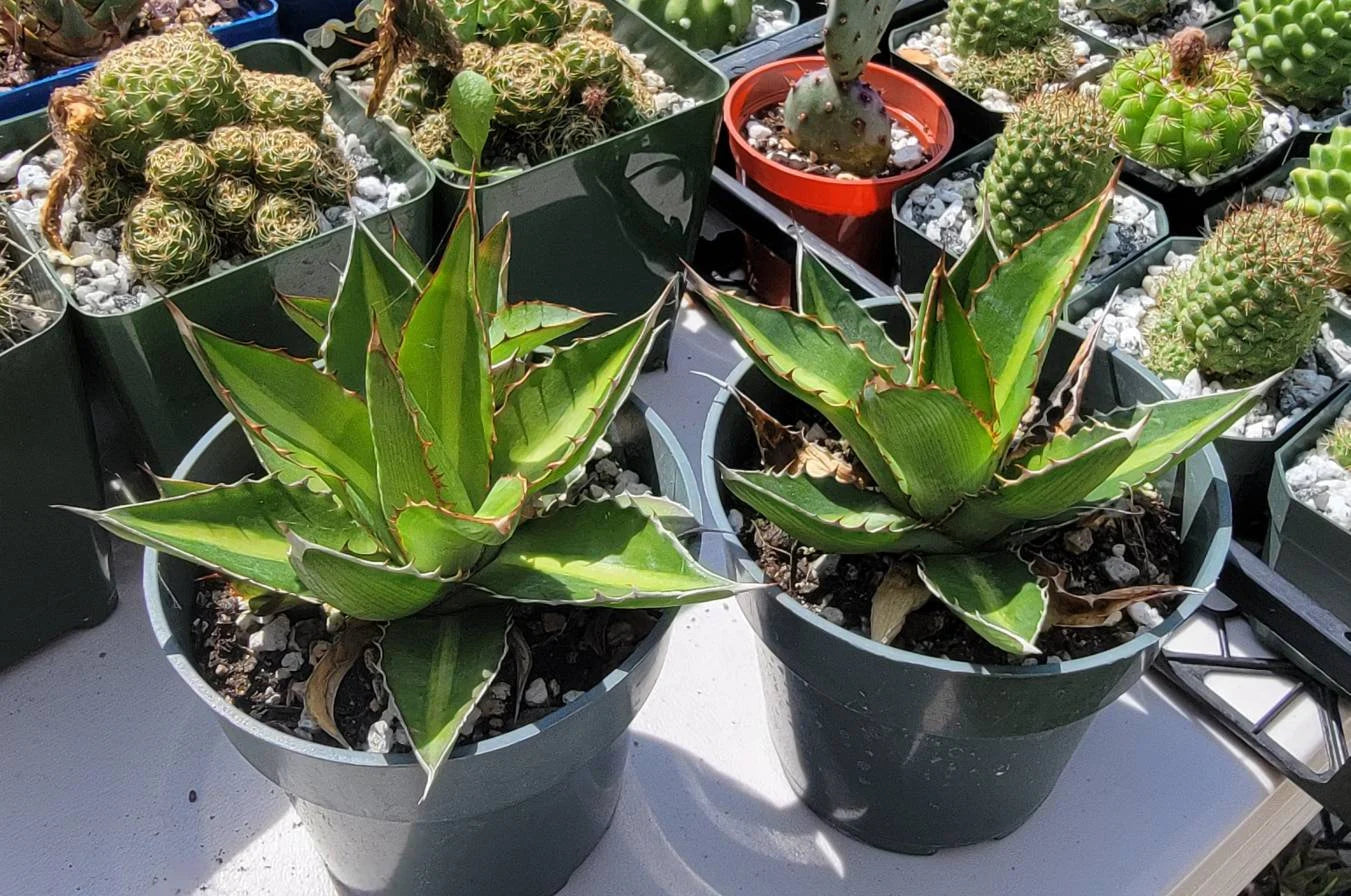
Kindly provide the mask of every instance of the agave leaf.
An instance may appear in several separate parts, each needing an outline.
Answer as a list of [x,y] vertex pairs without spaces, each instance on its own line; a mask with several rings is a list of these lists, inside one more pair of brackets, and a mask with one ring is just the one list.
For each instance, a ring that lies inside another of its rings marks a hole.
[[330,495],[314,493],[303,487],[284,485],[274,476],[215,486],[157,500],[103,510],[69,509],[94,521],[121,538],[214,569],[232,578],[269,591],[311,599],[313,594],[301,581],[290,566],[285,530],[301,532],[311,541],[339,549],[353,542],[369,544],[369,536]]
[[391,223],[392,231],[390,253],[398,264],[413,280],[419,294],[429,286],[432,278],[431,271],[419,252],[415,249],[396,224]]
[[477,286],[480,307],[485,315],[499,314],[509,308],[507,297],[511,234],[508,216],[504,215],[482,240],[477,249]]
[[414,279],[379,243],[365,225],[358,225],[355,229],[349,260],[328,318],[327,335],[321,346],[326,370],[351,391],[362,391],[366,378],[366,350],[371,337],[372,320],[376,320],[380,337],[390,351],[397,351],[403,335],[403,327],[418,291]]
[[824,324],[838,326],[847,343],[861,343],[871,358],[890,370],[887,376],[894,382],[904,382],[910,374],[903,350],[888,337],[883,327],[865,311],[819,259],[807,250],[803,242],[798,240],[796,265],[798,302],[801,312],[818,320]]
[[938,518],[964,496],[978,492],[989,482],[996,461],[994,432],[969,403],[958,394],[935,386],[869,386],[863,392],[858,411],[861,426],[872,436],[896,479],[903,483],[917,517],[928,519]]
[[472,575],[468,583],[495,595],[523,602],[641,608],[660,608],[723,598],[741,590],[738,585],[703,568],[657,520],[625,501],[599,500],[561,507],[549,515],[523,523],[494,559]]
[[1123,491],[1137,487],[1184,461],[1244,416],[1279,378],[1280,374],[1249,388],[1159,402],[1116,411],[1103,420],[1109,427],[1126,428],[1143,424],[1136,447],[1101,484],[1085,497],[1085,502],[1096,503],[1119,497]]
[[657,521],[662,527],[679,539],[696,533],[702,528],[702,524],[687,507],[669,498],[651,493],[641,494],[622,492],[613,496],[612,500],[621,505],[631,505]]
[[990,357],[998,417],[996,422],[1004,447],[1009,443],[1030,403],[1046,351],[1056,327],[1063,304],[1085,268],[1108,222],[1116,180],[1114,176],[1101,194],[1071,216],[1041,231],[992,270],[989,280],[975,292],[970,318],[974,331]]
[[823,552],[856,554],[861,553],[955,550],[957,546],[942,534],[930,528],[923,522],[904,515],[878,493],[839,483],[833,479],[723,468],[721,472],[722,480],[733,494],[759,512],[790,536]]
[[1097,344],[1106,316],[1095,322],[1082,342],[1061,380],[1048,395],[1046,403],[1037,420],[1027,427],[1027,431],[1011,449],[1010,454],[1021,454],[1055,436],[1072,431],[1080,423],[1083,395],[1087,385]]
[[520,521],[525,504],[526,488],[524,478],[509,477],[497,481],[481,507],[472,515],[456,513],[448,508],[426,503],[415,503],[401,509],[395,517],[396,531],[418,568],[425,572],[472,568],[483,554],[482,547],[499,545],[511,537]]
[[426,797],[442,764],[453,748],[464,722],[495,677],[506,654],[506,638],[511,619],[511,606],[498,604],[467,609],[454,614],[390,622],[380,641],[381,667],[394,708],[407,731],[418,762],[427,772]]
[[999,649],[1015,655],[1027,655],[1040,653],[1034,642],[1044,624],[1048,610],[1048,599],[1037,579],[1023,560],[1008,551],[980,554],[929,555],[919,559],[918,569],[921,577],[930,590],[977,634]]
[[204,491],[217,486],[219,483],[203,483],[160,476],[150,473],[151,477],[155,485],[160,498],[172,498]]
[[508,389],[494,420],[496,442],[492,470],[496,478],[517,474],[527,478],[532,493],[556,481],[587,459],[630,391],[654,339],[658,316],[669,295],[669,288],[645,315],[597,337],[580,339],[554,353],[547,361],[530,367],[524,376]]
[[928,342],[931,348],[929,381],[942,388],[958,392],[984,419],[997,420],[997,413],[989,358],[956,296],[949,290],[940,288],[935,300],[936,316]]
[[907,385],[920,386],[931,384],[936,344],[934,334],[938,326],[937,320],[946,273],[944,259],[941,255],[934,271],[923,292],[911,324],[911,373]]
[[489,326],[489,341],[491,348],[491,363],[496,366],[512,358],[526,358],[532,351],[571,333],[602,315],[584,312],[574,308],[541,301],[527,301],[503,305],[491,318]]
[[451,469],[458,474],[470,501],[475,505],[487,494],[492,457],[493,407],[487,336],[475,294],[475,253],[477,238],[472,200],[456,222],[444,255],[432,281],[414,305],[396,361],[408,389],[443,449]]
[[347,615],[368,621],[385,621],[407,617],[429,607],[448,595],[454,586],[456,570],[448,570],[448,576],[420,572],[411,565],[396,566],[384,561],[360,557],[313,543],[294,531],[287,531],[286,536],[290,548],[288,556],[298,578],[305,584],[307,592]]
[[969,313],[971,309],[969,302],[976,290],[988,281],[991,272],[1000,262],[999,252],[993,241],[988,227],[983,227],[978,230],[972,243],[949,270],[946,266],[946,259],[940,256],[940,263],[944,267],[946,283],[945,287]]
[[333,302],[332,298],[300,296],[278,293],[277,298],[280,306],[290,319],[318,345],[322,343],[326,334],[326,325]]

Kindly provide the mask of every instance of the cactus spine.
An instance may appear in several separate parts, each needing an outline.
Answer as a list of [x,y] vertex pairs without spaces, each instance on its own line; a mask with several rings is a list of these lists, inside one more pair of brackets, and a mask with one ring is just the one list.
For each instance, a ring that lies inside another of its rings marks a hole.
[[891,120],[879,94],[861,78],[890,18],[890,5],[876,0],[829,0],[824,37],[827,67],[803,75],[791,88],[784,102],[784,123],[795,145],[853,174],[864,177],[876,177],[885,171],[890,155]]
[[1311,112],[1338,105],[1351,80],[1351,0],[1240,0],[1230,45],[1244,66],[1263,84],[1266,92]]

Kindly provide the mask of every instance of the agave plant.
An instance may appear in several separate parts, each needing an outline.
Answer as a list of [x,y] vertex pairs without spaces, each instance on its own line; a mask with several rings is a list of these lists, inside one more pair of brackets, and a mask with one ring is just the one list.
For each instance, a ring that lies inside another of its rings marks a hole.
[[720,470],[729,492],[798,541],[826,553],[896,555],[891,567],[904,587],[880,589],[873,606],[873,638],[893,638],[908,611],[934,596],[988,642],[1014,655],[1037,654],[1036,639],[1047,624],[1073,624],[1159,593],[1143,588],[1078,600],[1018,555],[1019,536],[1029,529],[1113,500],[1169,470],[1221,433],[1257,401],[1263,386],[1116,410],[1100,417],[1086,417],[1080,403],[1094,353],[1091,338],[1084,343],[1061,382],[1039,406],[1033,397],[1063,304],[1087,263],[1108,219],[1115,177],[1093,201],[1000,258],[987,230],[949,271],[940,260],[915,311],[907,349],[895,343],[810,254],[800,253],[798,308],[772,308],[720,292],[692,278],[704,299],[768,378],[830,421],[859,463],[832,456],[739,395],[755,425],[767,469]]
[[567,500],[567,484],[578,477],[629,393],[652,342],[665,295],[643,316],[598,336],[576,339],[541,356],[541,348],[585,325],[593,315],[546,302],[505,302],[510,236],[505,218],[480,241],[472,194],[434,274],[403,266],[364,231],[358,237],[338,294],[333,301],[291,300],[287,306],[310,325],[326,315],[320,364],[222,337],[175,314],[186,345],[223,402],[244,429],[266,474],[225,485],[162,480],[163,498],[104,511],[78,511],[119,536],[218,571],[271,603],[321,603],[349,617],[381,624],[380,655],[392,701],[430,780],[457,740],[462,723],[498,671],[516,602],[621,608],[664,608],[727,596],[738,586],[700,566],[676,537],[690,522],[687,510],[662,497],[626,495],[595,500]]

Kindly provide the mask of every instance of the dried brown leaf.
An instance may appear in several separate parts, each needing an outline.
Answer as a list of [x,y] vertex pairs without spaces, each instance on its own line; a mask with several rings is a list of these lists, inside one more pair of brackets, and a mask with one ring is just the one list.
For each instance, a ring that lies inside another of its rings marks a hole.
[[808,440],[800,429],[785,426],[747,396],[735,389],[731,390],[752,423],[760,451],[763,466],[772,472],[793,475],[804,474],[818,478],[832,478],[843,484],[865,487],[869,484],[862,470],[856,468],[841,456],[822,445]]
[[307,710],[313,716],[320,728],[346,747],[351,747],[341,733],[334,719],[334,705],[340,685],[348,672],[362,656],[366,648],[381,631],[376,623],[352,620],[336,638],[331,647],[320,659],[306,683],[305,701]]
[[1045,558],[1038,558],[1031,563],[1032,570],[1040,579],[1048,594],[1049,606],[1045,627],[1093,628],[1105,625],[1108,619],[1133,604],[1188,593],[1197,593],[1199,589],[1171,584],[1149,584],[1124,587],[1097,594],[1085,595],[1070,591],[1065,585],[1067,574],[1063,568]]
[[870,623],[871,639],[887,645],[900,633],[909,614],[929,600],[931,593],[918,577],[914,562],[906,560],[893,560],[873,596]]

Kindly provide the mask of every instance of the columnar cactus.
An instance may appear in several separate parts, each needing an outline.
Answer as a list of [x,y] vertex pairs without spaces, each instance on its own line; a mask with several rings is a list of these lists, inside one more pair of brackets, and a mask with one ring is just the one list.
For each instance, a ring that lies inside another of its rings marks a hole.
[[1310,167],[1297,169],[1291,173],[1295,191],[1289,204],[1320,220],[1340,246],[1339,285],[1351,285],[1351,125],[1334,129],[1327,143],[1317,143],[1310,147]]
[[861,78],[890,18],[891,4],[880,0],[829,0],[823,44],[828,66],[803,75],[791,88],[784,102],[784,123],[796,147],[816,154],[824,162],[837,164],[846,171],[865,177],[877,176],[885,170],[890,156],[891,120],[880,95]]
[[658,24],[661,28],[694,50],[718,50],[727,45],[735,45],[743,41],[752,16],[752,0],[631,0],[631,5]]
[[1351,0],[1240,0],[1230,45],[1244,67],[1253,73],[1267,93],[1312,112],[1340,104],[1344,91],[1351,85]]

